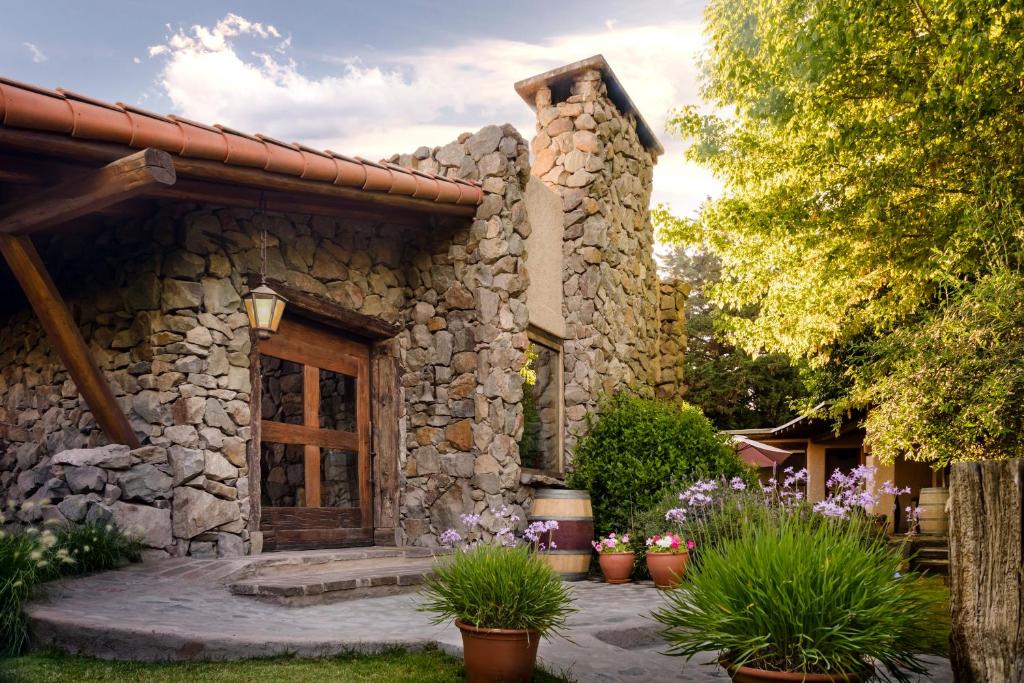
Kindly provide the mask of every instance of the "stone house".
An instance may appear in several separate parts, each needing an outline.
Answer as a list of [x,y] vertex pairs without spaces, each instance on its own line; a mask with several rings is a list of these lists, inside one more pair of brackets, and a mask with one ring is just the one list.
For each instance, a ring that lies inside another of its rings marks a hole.
[[[535,484],[558,484],[584,420],[601,393],[632,383],[653,386],[665,397],[680,394],[683,289],[656,276],[649,208],[653,167],[662,148],[604,59],[598,56],[516,83],[516,90],[537,113],[536,133],[529,144],[512,126],[489,125],[448,144],[374,162],[97,100],[0,79],[0,270],[0,495],[17,504],[20,521],[109,520],[142,535],[154,555],[230,556],[279,549],[369,544],[430,545],[462,514],[506,506],[525,516]],[[265,340],[253,333],[242,301],[264,271],[269,285],[289,300],[279,330]]]

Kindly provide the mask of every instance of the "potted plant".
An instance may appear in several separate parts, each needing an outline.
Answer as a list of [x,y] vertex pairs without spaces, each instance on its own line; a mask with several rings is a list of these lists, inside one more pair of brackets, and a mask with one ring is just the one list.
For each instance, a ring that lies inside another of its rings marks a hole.
[[606,582],[610,584],[617,584],[628,583],[634,566],[635,554],[630,545],[630,538],[628,534],[618,535],[612,531],[608,536],[600,538],[592,544],[599,557],[599,563]]
[[813,513],[805,502],[786,507],[748,508],[729,538],[701,549],[700,561],[688,570],[686,591],[669,591],[665,606],[653,616],[664,625],[670,653],[690,657],[710,649],[718,649],[721,663],[736,682],[799,681],[822,683],[867,681],[883,669],[887,680],[910,681],[928,673],[921,654],[943,654],[948,637],[948,612],[940,585],[900,571],[901,557],[869,529],[871,522],[860,515],[832,518]]
[[677,534],[671,533],[653,535],[646,540],[647,553],[646,558],[647,568],[656,587],[660,589],[674,588],[681,583],[688,558],[688,552],[692,542],[684,544],[682,540]]
[[[502,527],[490,543],[484,541],[480,531],[471,531],[465,539],[452,529],[443,533],[442,540],[449,545],[462,544],[452,555],[438,558],[433,570],[433,576],[426,581],[420,610],[433,613],[434,624],[453,620],[462,634],[466,680],[470,683],[500,681],[515,683],[532,681],[540,638],[560,634],[565,627],[568,615],[575,611],[568,587],[536,550],[537,540],[554,528],[534,523],[523,534],[530,544],[524,544],[509,530],[516,520],[506,510],[492,511]],[[481,517],[467,514],[462,520],[477,527]]]

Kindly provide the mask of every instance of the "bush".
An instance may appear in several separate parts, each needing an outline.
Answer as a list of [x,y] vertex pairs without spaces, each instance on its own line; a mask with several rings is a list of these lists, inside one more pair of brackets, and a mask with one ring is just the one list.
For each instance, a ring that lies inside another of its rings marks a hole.
[[691,657],[701,651],[716,650],[731,663],[776,671],[808,673],[856,673],[869,679],[873,663],[886,680],[910,681],[908,674],[928,675],[920,654],[943,654],[950,630],[943,588],[912,574],[900,575],[902,557],[884,543],[868,542],[870,521],[860,517],[834,520],[812,512],[805,504],[775,509],[776,514],[755,514],[741,522],[733,539],[703,548],[700,562],[687,569],[683,590],[668,592],[667,605],[654,615],[664,626],[671,653]]
[[595,527],[598,534],[635,529],[639,515],[649,509],[668,492],[679,492],[684,482],[697,479],[740,476],[753,481],[753,472],[738,457],[727,436],[721,435],[699,409],[686,403],[680,405],[641,397],[631,393],[620,393],[602,400],[597,417],[588,416],[587,434],[577,443],[573,459],[573,469],[568,478],[569,486],[590,491],[594,509]]
[[476,627],[533,630],[544,636],[558,634],[564,629],[568,615],[573,612],[570,593],[558,574],[538,555],[525,546],[512,547],[480,544],[469,550],[459,551],[435,564],[433,577],[427,580],[424,592],[424,602],[418,609],[435,613],[434,622],[439,623],[454,619]]

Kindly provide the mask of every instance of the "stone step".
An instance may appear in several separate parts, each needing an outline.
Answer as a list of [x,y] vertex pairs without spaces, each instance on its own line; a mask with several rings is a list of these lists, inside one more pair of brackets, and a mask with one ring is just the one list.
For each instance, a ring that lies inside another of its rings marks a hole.
[[914,563],[916,571],[925,572],[932,574],[936,574],[949,575],[949,559],[919,559]]
[[944,547],[948,546],[948,537],[944,535],[928,535],[923,534],[912,537],[912,542],[915,547]]
[[311,565],[279,566],[264,574],[235,580],[227,585],[231,593],[264,599],[288,606],[302,606],[368,597],[374,597],[413,590],[430,574],[434,561],[433,557],[416,556],[412,557],[393,556],[333,561]]
[[949,551],[948,547],[921,547],[916,551],[918,560],[932,559],[941,560],[948,560],[949,555]]

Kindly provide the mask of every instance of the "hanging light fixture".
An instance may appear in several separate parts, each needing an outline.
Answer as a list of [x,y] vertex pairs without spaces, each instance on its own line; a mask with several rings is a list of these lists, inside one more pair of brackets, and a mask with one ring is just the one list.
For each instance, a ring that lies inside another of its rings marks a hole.
[[284,311],[287,300],[266,284],[267,256],[267,232],[263,216],[264,200],[261,194],[260,213],[257,217],[262,230],[261,259],[261,284],[243,297],[245,307],[251,329],[255,331],[259,339],[269,339],[277,330]]

